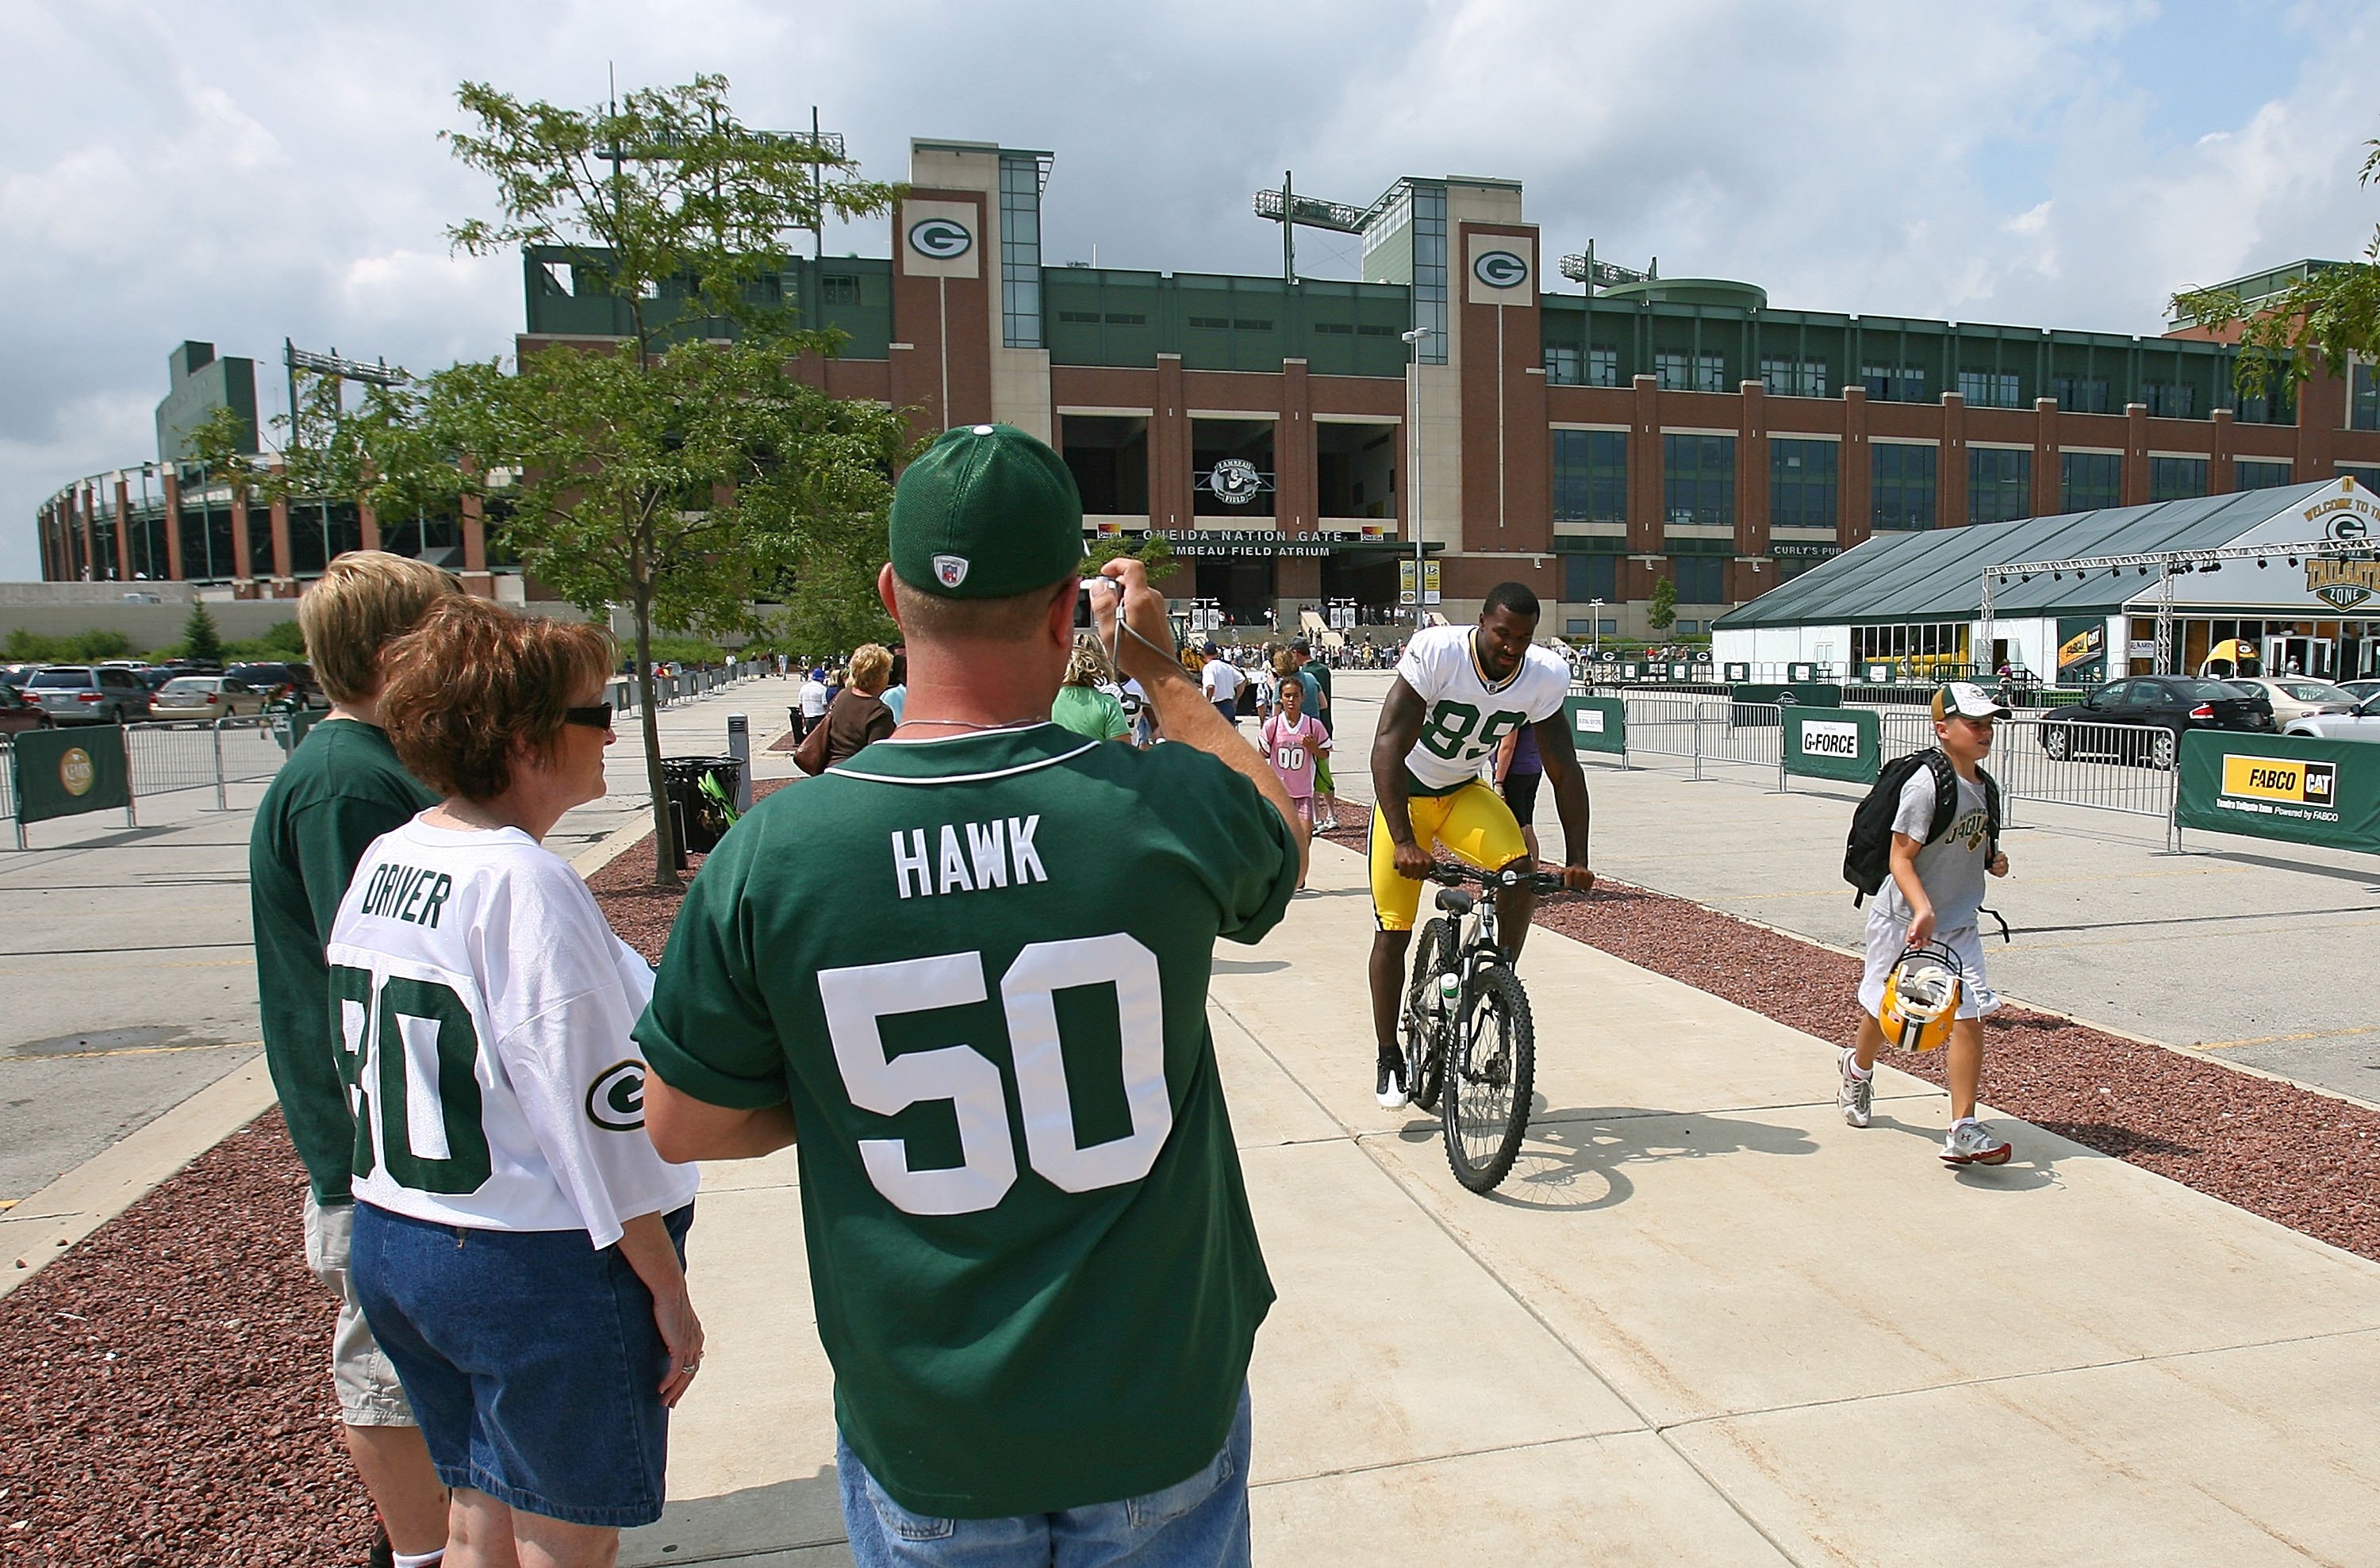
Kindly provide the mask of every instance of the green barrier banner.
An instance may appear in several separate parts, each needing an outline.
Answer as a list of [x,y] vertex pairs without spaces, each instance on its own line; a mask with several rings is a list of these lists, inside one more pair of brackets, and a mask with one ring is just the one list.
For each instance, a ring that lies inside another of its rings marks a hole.
[[1565,699],[1565,718],[1577,751],[1626,754],[1624,700],[1617,697],[1572,697]]
[[128,808],[131,800],[125,730],[117,726],[29,730],[12,738],[12,762],[19,826],[112,808]]
[[1844,689],[1839,684],[1803,681],[1789,683],[1748,683],[1736,685],[1730,693],[1731,699],[1738,704],[1781,704],[1828,707],[1840,706]]
[[1864,783],[1874,781],[1880,769],[1880,719],[1874,710],[1797,706],[1783,709],[1783,761],[1787,774]]
[[1749,662],[1728,662],[1722,666],[1722,679],[1729,683],[1742,683],[1750,681],[1752,669]]
[[327,715],[328,709],[302,708],[279,713],[273,716],[273,725],[275,737],[285,754],[293,752],[315,724]]
[[2176,814],[2181,827],[2257,836],[2380,854],[2380,745],[2363,742],[2190,730],[2182,737]]

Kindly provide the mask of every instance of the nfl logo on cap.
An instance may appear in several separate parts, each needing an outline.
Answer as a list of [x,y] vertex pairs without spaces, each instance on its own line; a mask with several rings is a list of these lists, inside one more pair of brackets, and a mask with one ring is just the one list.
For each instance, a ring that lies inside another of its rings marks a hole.
[[947,554],[936,554],[932,560],[938,580],[947,588],[956,588],[964,582],[971,563],[964,557]]

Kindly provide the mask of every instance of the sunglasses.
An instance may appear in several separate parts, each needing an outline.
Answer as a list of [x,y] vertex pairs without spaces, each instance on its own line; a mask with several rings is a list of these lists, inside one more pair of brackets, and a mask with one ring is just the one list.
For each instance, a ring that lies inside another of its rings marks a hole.
[[613,726],[613,706],[606,702],[588,706],[575,706],[566,708],[564,715],[564,723],[609,731]]

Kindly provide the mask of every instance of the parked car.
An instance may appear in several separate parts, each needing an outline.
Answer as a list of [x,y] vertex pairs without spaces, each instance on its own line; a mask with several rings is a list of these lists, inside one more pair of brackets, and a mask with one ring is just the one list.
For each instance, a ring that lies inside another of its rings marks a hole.
[[2360,679],[2336,682],[2339,689],[2354,696],[2359,703],[2375,695],[2380,695],[2380,679]]
[[33,676],[43,667],[36,663],[0,664],[0,685],[21,691]]
[[183,676],[173,679],[150,697],[149,717],[159,721],[205,720],[261,713],[267,702],[266,694],[232,676]]
[[173,680],[187,672],[163,666],[146,666],[134,671],[135,678],[144,689],[152,694]]
[[2175,766],[2181,733],[2189,728],[2272,732],[2277,727],[2270,700],[2260,686],[2187,676],[2145,676],[2114,681],[2093,690],[2077,702],[2044,716],[2038,731],[2043,750],[2053,759],[2096,757],[2164,768]]
[[2277,724],[2283,725],[2315,713],[2336,713],[2350,711],[2358,703],[2355,694],[2331,683],[2301,676],[2277,677],[2238,677],[2230,683],[2257,688],[2266,693]]
[[27,730],[49,728],[52,722],[45,711],[13,686],[0,683],[0,734],[14,734]]
[[37,702],[55,725],[126,724],[148,716],[147,694],[127,670],[86,666],[48,666],[34,673],[24,690],[28,699]]
[[2370,742],[2380,741],[2380,691],[2368,695],[2353,708],[2344,712],[2326,712],[2307,714],[2287,722],[2282,730],[2288,735]]
[[330,706],[309,665],[301,662],[267,661],[229,665],[221,672],[267,694],[270,701],[292,703],[303,707],[326,708]]

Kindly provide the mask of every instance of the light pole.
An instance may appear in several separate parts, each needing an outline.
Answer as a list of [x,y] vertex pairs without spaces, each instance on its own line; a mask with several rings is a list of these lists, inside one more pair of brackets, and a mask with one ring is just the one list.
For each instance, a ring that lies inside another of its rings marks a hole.
[[1600,611],[1606,602],[1597,598],[1589,600],[1591,621],[1591,653],[1599,661]]
[[1400,334],[1410,349],[1408,369],[1411,464],[1410,507],[1415,549],[1414,598],[1415,633],[1426,627],[1426,554],[1422,534],[1421,433],[1419,412],[1418,356],[1423,340],[1434,333],[1436,329],[1423,325]]

